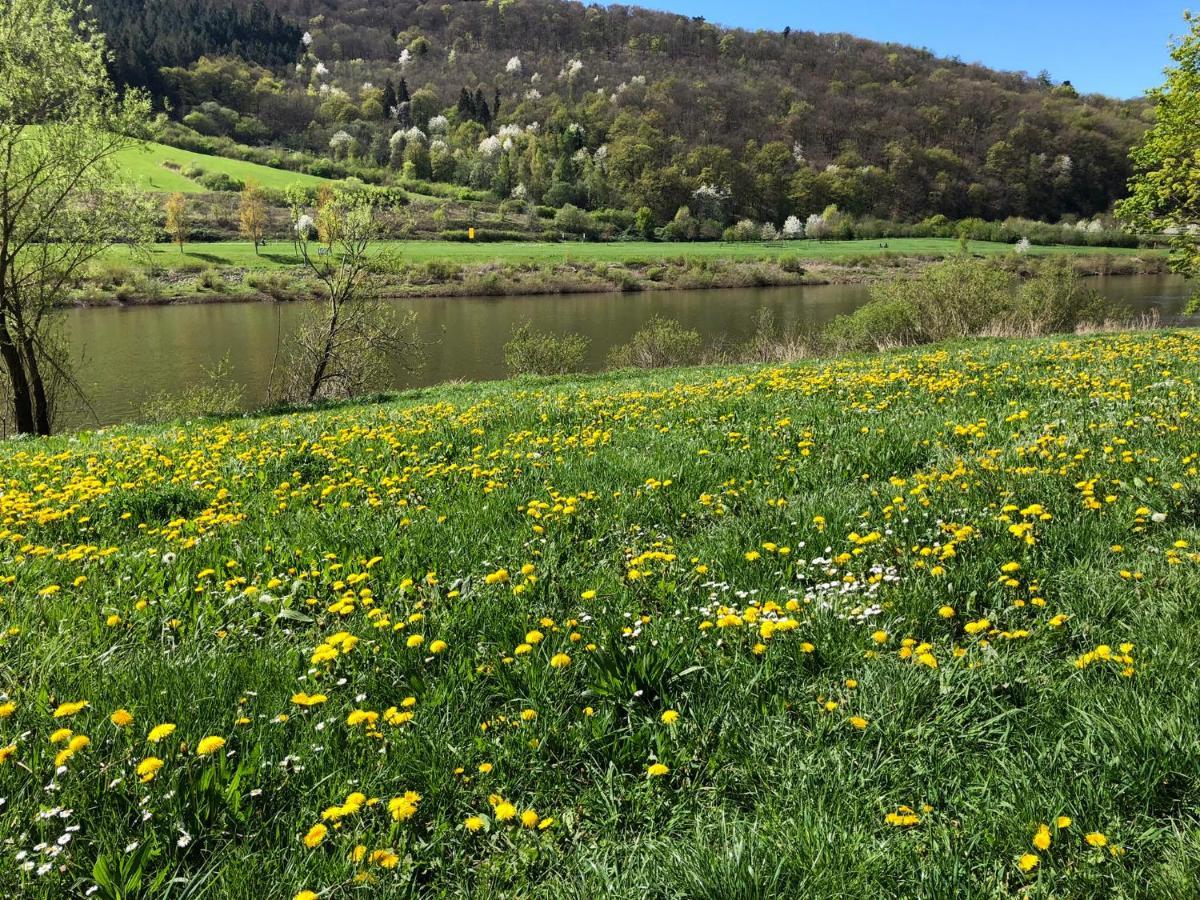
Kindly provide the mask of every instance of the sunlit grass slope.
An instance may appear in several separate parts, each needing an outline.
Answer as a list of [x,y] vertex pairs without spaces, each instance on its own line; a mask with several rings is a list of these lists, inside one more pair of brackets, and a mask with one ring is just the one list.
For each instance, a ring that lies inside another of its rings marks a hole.
[[[438,388],[383,404],[155,429],[133,428],[0,447],[0,798],[0,894],[57,898],[105,885],[97,896],[166,896],[168,878],[190,897],[311,896],[629,897],[1132,896],[1191,896],[1200,855],[1200,744],[1195,740],[1200,559],[1200,334],[1180,332],[957,346],[773,368],[708,369]],[[140,894],[113,888],[138,874]]]
[[317,186],[331,182],[318,177],[237,160],[203,154],[155,143],[124,148],[116,157],[116,162],[128,180],[140,190],[155,192],[203,193],[207,189],[196,181],[182,175],[180,171],[163,166],[164,162],[172,163],[180,168],[197,167],[208,173],[223,173],[242,182],[253,180],[265,188],[283,189],[293,184]]

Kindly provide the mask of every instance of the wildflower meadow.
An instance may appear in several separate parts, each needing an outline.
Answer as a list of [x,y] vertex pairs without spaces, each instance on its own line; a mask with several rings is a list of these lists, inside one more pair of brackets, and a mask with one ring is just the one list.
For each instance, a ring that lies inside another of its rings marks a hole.
[[541,897],[1194,896],[1200,871],[1200,676],[1194,643],[1200,600],[1200,334],[1182,331],[1015,342],[983,341],[774,367],[712,368],[436,388],[376,404],[153,428],[130,427],[0,446],[0,895],[11,897]]

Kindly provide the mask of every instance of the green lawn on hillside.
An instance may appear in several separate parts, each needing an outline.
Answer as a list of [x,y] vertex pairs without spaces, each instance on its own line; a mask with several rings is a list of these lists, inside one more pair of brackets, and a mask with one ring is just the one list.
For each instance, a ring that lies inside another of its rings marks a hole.
[[149,143],[143,146],[132,146],[120,152],[115,158],[118,166],[138,189],[150,192],[204,193],[208,190],[197,182],[185,177],[179,172],[163,166],[163,162],[171,162],[183,168],[191,166],[201,168],[207,173],[223,173],[240,181],[255,180],[264,188],[283,189],[294,184],[314,186],[330,183],[329,180],[314,176],[211,155],[202,154],[155,143]]
[[[957,239],[901,238],[888,240],[771,242],[765,243],[670,243],[642,242],[596,243],[565,243],[401,241],[378,241],[370,250],[376,254],[391,253],[406,261],[419,263],[434,260],[445,260],[464,264],[498,262],[566,263],[571,262],[651,263],[676,258],[751,260],[766,257],[789,257],[818,261],[834,261],[850,257],[890,254],[939,257],[959,252]],[[182,255],[174,245],[157,244],[150,249],[155,262],[169,267],[182,260],[201,260],[215,265],[251,268],[274,268],[300,264],[290,241],[272,240],[257,256],[249,242],[187,243]],[[1111,248],[1052,246],[1031,248],[1034,255],[1151,254],[1158,251]],[[1013,254],[1013,245],[987,242],[970,242],[970,252],[986,255]],[[113,249],[107,258],[120,261],[128,260],[128,250]]]
[[106,888],[98,897],[430,897],[537,898],[1194,897],[1200,866],[1200,744],[1195,740],[1200,562],[1200,333],[1178,331],[1014,342],[982,341],[773,367],[711,368],[432,388],[383,404],[0,443],[0,832],[0,897],[91,896],[94,881],[141,878],[142,890]]

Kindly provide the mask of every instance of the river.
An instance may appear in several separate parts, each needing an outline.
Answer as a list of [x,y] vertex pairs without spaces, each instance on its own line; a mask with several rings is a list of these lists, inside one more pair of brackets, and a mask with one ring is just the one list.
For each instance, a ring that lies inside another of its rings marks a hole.
[[[707,343],[723,337],[734,343],[751,335],[757,310],[770,307],[781,327],[812,331],[867,301],[867,288],[855,284],[804,287],[474,298],[437,298],[394,301],[398,309],[416,311],[419,334],[427,346],[425,367],[413,376],[397,368],[393,388],[429,385],[454,380],[485,380],[506,377],[502,348],[514,325],[529,320],[536,330],[585,334],[591,340],[587,369],[599,370],[612,346],[626,342],[648,317],[663,314],[699,331]],[[249,409],[263,405],[278,338],[286,339],[305,312],[300,304],[215,303],[194,305],[76,308],[65,313],[65,330],[92,412],[74,408],[61,415],[60,428],[78,428],[138,420],[146,401],[158,394],[179,395],[227,356],[233,380],[245,386],[244,406]],[[1100,278],[1091,283],[1110,298],[1138,311],[1158,310],[1167,322],[1177,318],[1184,308],[1189,290],[1182,279],[1168,275]]]

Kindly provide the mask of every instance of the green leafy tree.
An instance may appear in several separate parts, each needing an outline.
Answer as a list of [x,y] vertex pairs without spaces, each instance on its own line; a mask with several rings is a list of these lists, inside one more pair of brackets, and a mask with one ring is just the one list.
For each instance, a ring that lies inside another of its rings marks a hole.
[[1176,42],[1171,54],[1176,64],[1166,70],[1166,83],[1148,94],[1155,105],[1156,123],[1132,153],[1135,174],[1130,183],[1131,196],[1118,205],[1118,216],[1132,227],[1143,231],[1170,234],[1172,238],[1172,264],[1176,271],[1189,277],[1200,275],[1200,16],[1189,14],[1186,19],[1190,27],[1190,33]]
[[146,240],[152,217],[147,204],[134,198],[121,182],[114,157],[144,128],[151,115],[149,100],[138,90],[119,95],[107,77],[104,39],[86,22],[85,9],[74,0],[6,0],[0,7],[0,352],[16,429],[22,433],[50,434],[55,394],[61,386],[75,387],[55,315],[68,288],[83,267],[114,244]]

